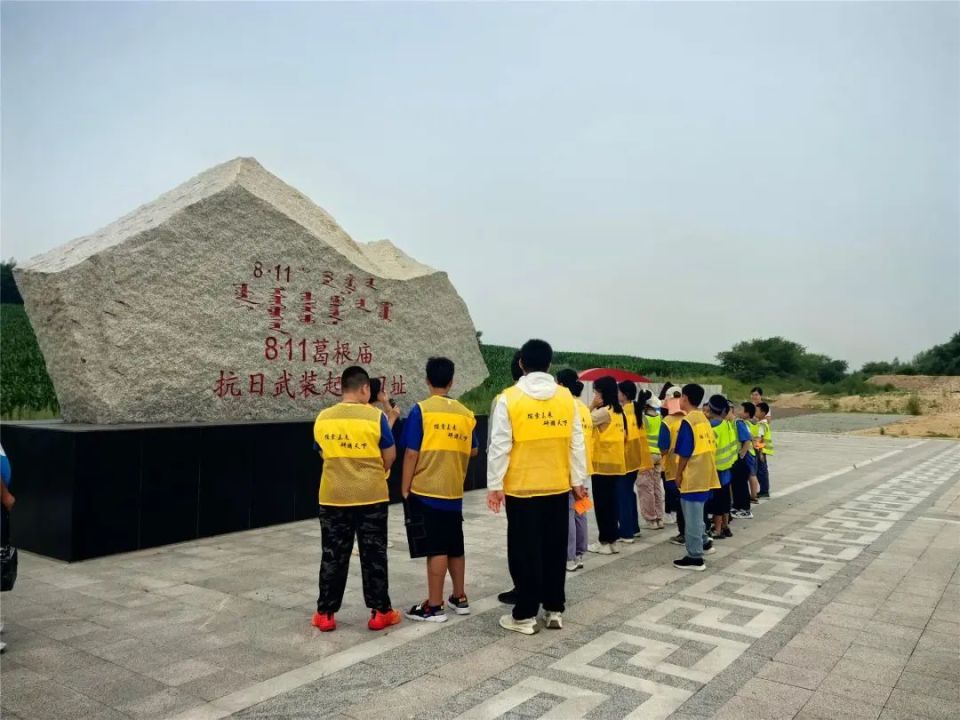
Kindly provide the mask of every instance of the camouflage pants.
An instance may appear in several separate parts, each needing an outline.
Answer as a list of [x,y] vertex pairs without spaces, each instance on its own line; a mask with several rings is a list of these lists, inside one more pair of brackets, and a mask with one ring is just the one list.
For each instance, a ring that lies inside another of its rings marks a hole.
[[323,613],[339,611],[344,593],[355,535],[358,541],[365,603],[368,608],[385,611],[392,607],[388,593],[387,534],[388,503],[379,504],[348,507],[319,506],[319,516],[322,534],[322,557],[319,575],[319,591],[317,610]]

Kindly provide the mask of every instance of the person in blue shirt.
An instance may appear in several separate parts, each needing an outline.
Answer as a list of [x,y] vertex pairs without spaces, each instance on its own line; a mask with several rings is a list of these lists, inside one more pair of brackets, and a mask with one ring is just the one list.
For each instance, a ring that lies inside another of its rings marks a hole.
[[[0,546],[5,547],[10,544],[10,511],[15,503],[15,499],[9,488],[11,482],[12,470],[10,463],[1,445],[0,447]],[[6,643],[0,642],[0,652],[5,651]],[[4,624],[0,622],[0,633]]]
[[448,395],[453,384],[455,366],[449,358],[429,358],[426,367],[426,382],[430,392],[429,398],[413,407],[405,423],[401,444],[405,449],[401,493],[404,498],[405,522],[411,558],[426,557],[428,588],[428,598],[406,612],[406,618],[417,621],[442,622],[447,619],[443,604],[444,577],[449,573],[454,587],[448,603],[456,614],[469,614],[470,610],[465,590],[465,556],[462,523],[463,488],[469,459],[478,454],[479,445],[473,413]]
[[732,517],[742,519],[752,519],[750,478],[756,475],[756,458],[751,452],[753,448],[753,438],[747,423],[751,418],[755,417],[756,409],[752,402],[741,403],[739,416],[736,422],[737,439],[740,444],[738,451],[738,458],[732,469]]

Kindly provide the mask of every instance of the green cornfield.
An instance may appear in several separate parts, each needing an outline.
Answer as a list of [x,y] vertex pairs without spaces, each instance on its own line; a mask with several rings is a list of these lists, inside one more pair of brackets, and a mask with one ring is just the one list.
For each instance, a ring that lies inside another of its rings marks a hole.
[[0,308],[0,419],[26,419],[56,417],[59,412],[57,400],[33,331],[22,305],[14,304],[2,304]]

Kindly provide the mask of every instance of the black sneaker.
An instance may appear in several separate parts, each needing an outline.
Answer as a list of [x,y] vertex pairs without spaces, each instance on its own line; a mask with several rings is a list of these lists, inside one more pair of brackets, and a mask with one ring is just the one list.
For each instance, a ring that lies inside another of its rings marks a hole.
[[706,570],[706,564],[702,558],[695,559],[688,556],[674,561],[673,564],[675,568],[700,572]]
[[677,535],[670,538],[670,542],[674,544],[681,545],[685,545],[685,537],[681,533]]
[[517,590],[515,588],[508,591],[500,593],[497,597],[499,602],[504,604],[511,605],[516,605],[518,601]]
[[465,595],[458,597],[451,595],[448,599],[448,604],[454,611],[457,615],[466,615],[470,614],[470,608],[468,599]]
[[416,621],[435,622],[435,623],[446,622],[447,618],[442,605],[438,606],[431,606],[428,601],[424,601],[420,604],[414,606],[404,614],[408,619]]
[[716,550],[712,541],[711,541],[704,544],[703,548],[703,552],[705,555],[714,554]]
[[768,498],[770,497],[770,493],[768,492],[760,492],[758,496],[760,498]]
[[708,537],[712,540],[722,539],[723,537],[722,532],[717,534],[712,528],[707,533]]
[[724,527],[722,531],[722,537],[725,538],[729,538],[733,537],[733,534],[729,527]]

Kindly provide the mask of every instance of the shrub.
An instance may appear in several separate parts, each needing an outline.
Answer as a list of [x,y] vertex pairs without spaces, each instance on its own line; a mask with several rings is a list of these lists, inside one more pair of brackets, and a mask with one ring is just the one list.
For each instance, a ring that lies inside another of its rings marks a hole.
[[906,405],[906,410],[910,415],[918,416],[922,414],[922,411],[919,398],[916,394],[909,396]]

